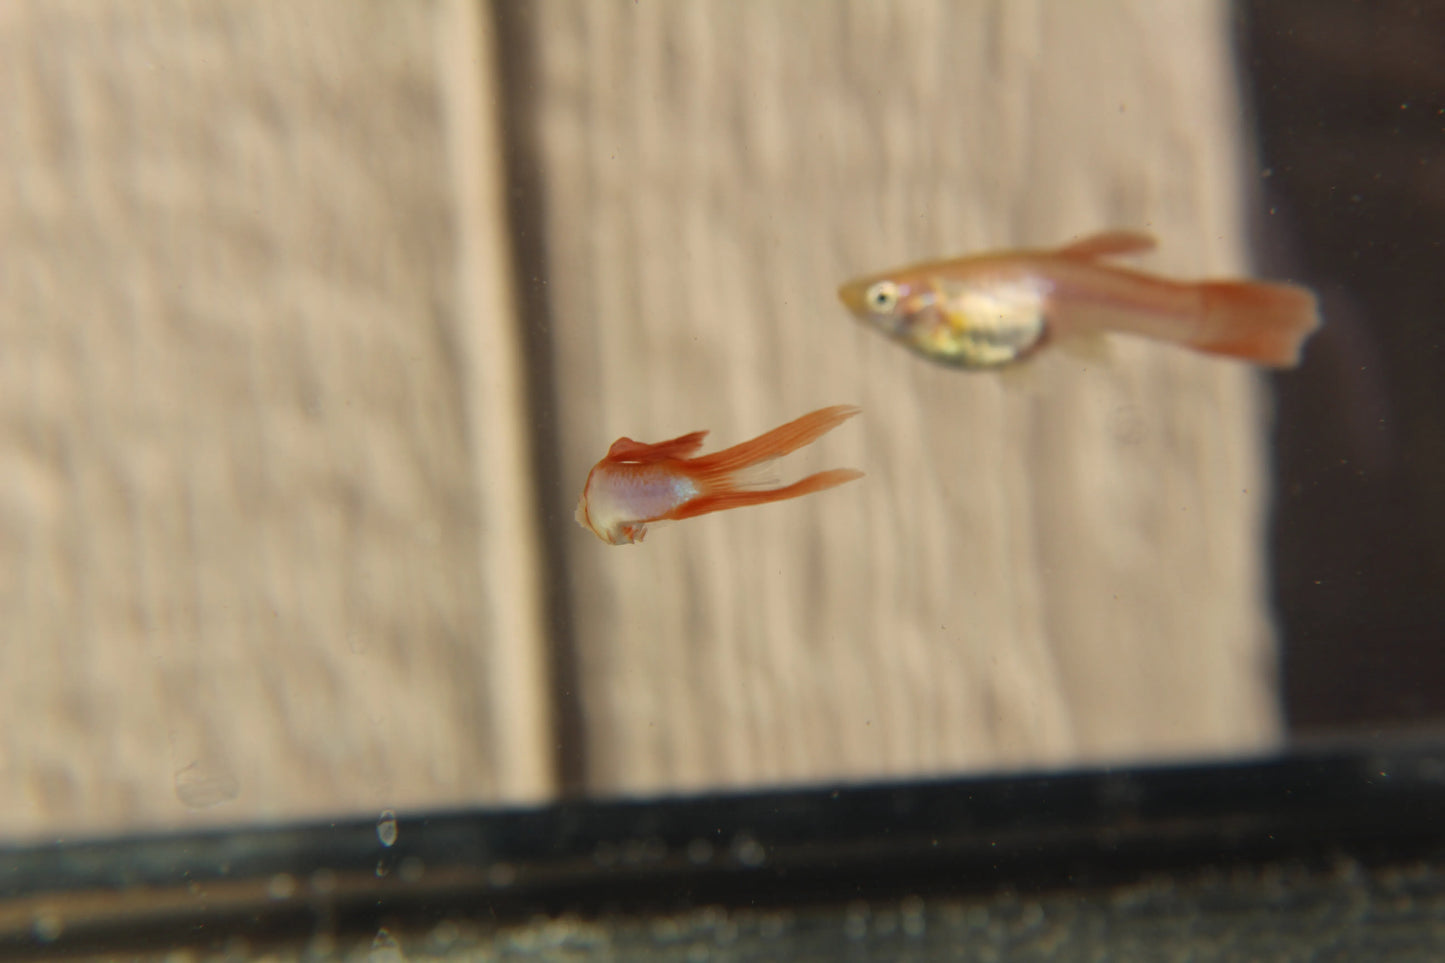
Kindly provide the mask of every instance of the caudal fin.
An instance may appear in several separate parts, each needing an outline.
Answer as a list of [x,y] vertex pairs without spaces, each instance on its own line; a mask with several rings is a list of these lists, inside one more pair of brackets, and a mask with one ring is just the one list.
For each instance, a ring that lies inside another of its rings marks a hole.
[[716,453],[687,460],[686,473],[699,488],[700,494],[675,509],[668,517],[681,519],[717,511],[785,500],[835,487],[862,476],[862,472],[850,469],[836,469],[818,473],[786,486],[775,488],[763,487],[756,474],[756,466],[801,448],[860,412],[858,407],[841,405],[812,412],[751,440]]
[[862,477],[864,473],[853,469],[834,469],[817,473],[792,484],[780,488],[763,490],[721,487],[713,491],[690,500],[675,510],[667,517],[681,519],[723,510],[762,504],[789,499],[829,489]]
[[1286,284],[1251,282],[1206,282],[1201,285],[1204,293],[1204,314],[1200,337],[1190,343],[1199,351],[1238,358],[1273,367],[1288,368],[1297,366],[1304,342],[1321,324],[1315,295],[1305,288]]
[[860,408],[848,405],[838,405],[814,411],[753,439],[715,453],[688,460],[689,473],[719,480],[757,463],[782,456],[805,446],[860,412]]

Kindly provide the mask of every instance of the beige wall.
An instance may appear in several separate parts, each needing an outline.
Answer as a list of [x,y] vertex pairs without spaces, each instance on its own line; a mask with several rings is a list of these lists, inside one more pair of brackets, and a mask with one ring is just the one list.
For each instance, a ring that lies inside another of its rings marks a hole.
[[[519,530],[491,486],[519,472],[486,428],[518,423],[517,399],[487,381],[498,359],[469,350],[490,333],[510,331],[471,274],[499,275],[485,257],[499,219],[475,197],[473,164],[496,162],[465,137],[487,100],[459,89],[477,81],[478,38],[449,24],[475,12],[469,4],[42,3],[9,5],[0,40],[5,124],[0,129],[0,234],[5,240],[0,393],[0,548],[4,617],[0,664],[0,793],[14,831],[274,817],[542,795],[549,785],[539,685],[489,644],[532,575],[530,552],[499,568],[498,552]],[[536,649],[535,621],[515,644]],[[541,765],[516,765],[512,745]],[[465,56],[446,45],[471,37]]]
[[[846,276],[916,257],[1015,243],[1051,243],[1104,226],[1149,226],[1164,242],[1152,266],[1191,274],[1241,270],[1240,141],[1222,2],[1176,2],[542,3],[506,8],[502,39],[527,86],[498,89],[492,10],[472,3],[29,3],[0,12],[0,799],[12,834],[107,830],[547,798],[563,756],[594,792],[639,792],[1253,750],[1279,738],[1262,560],[1262,403],[1252,375],[1238,366],[1121,342],[1104,359],[1054,353],[1018,379],[962,375],[917,362],[846,319],[831,291]],[[867,479],[826,496],[659,528],[641,548],[610,549],[570,523],[584,472],[618,434],[650,440],[706,427],[725,445],[827,403],[866,409],[793,467],[857,465]],[[520,245],[522,276],[541,278],[550,317],[515,308],[502,185],[499,108],[508,108],[541,235]],[[531,410],[523,347],[544,345],[555,365],[556,410]],[[565,604],[566,685],[548,682],[548,592]],[[561,477],[530,478],[532,446],[555,443]],[[547,567],[550,532],[563,556]]]

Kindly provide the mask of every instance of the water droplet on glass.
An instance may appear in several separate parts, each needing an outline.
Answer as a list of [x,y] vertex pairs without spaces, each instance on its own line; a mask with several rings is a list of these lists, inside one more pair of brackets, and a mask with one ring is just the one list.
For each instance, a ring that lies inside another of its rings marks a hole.
[[669,916],[664,916],[651,921],[651,935],[654,942],[660,944],[669,944],[677,942],[684,933],[682,923],[676,918]]
[[439,950],[449,950],[458,942],[461,936],[461,932],[457,924],[449,920],[443,920],[434,927],[428,938],[430,943]]
[[776,939],[782,936],[788,926],[789,917],[782,913],[768,913],[761,916],[758,921],[758,934],[760,938],[767,940]]
[[397,839],[398,831],[395,812],[391,810],[384,810],[379,816],[376,826],[378,838],[383,847],[389,848],[394,845]]
[[686,849],[687,860],[694,865],[702,865],[712,861],[714,850],[711,842],[703,838],[696,838],[689,842]]
[[900,907],[903,930],[907,936],[915,938],[923,936],[926,930],[925,904],[922,898],[915,895],[906,896],[901,902]]
[[206,809],[234,799],[239,794],[238,780],[222,760],[196,760],[176,771],[174,778],[174,788],[177,799],[186,807],[193,810]]
[[1144,418],[1138,408],[1132,405],[1121,405],[1114,408],[1108,417],[1108,427],[1115,440],[1123,445],[1136,445],[1144,440],[1146,429]]
[[397,941],[386,928],[381,928],[377,932],[368,955],[368,963],[404,963],[405,957]]
[[336,871],[322,868],[315,871],[311,874],[309,881],[312,891],[318,894],[329,894],[335,890],[337,883]]
[[618,859],[618,850],[614,844],[604,841],[596,844],[593,853],[593,860],[598,866],[607,867],[614,865]]
[[755,839],[743,833],[734,838],[731,847],[733,856],[737,861],[745,866],[755,868],[760,866],[765,862],[766,854],[764,847]]
[[60,914],[52,910],[43,909],[36,912],[32,919],[31,930],[37,940],[48,943],[57,940],[62,935],[64,928],[64,920]]
[[269,897],[274,900],[283,900],[288,899],[294,895],[297,889],[297,882],[294,876],[288,873],[279,873],[272,876],[268,883],[267,889]]

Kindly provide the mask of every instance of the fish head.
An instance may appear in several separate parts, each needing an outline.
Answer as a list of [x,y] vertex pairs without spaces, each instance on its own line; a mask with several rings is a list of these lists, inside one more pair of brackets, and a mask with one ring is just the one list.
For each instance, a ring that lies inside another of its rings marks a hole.
[[609,502],[605,483],[597,493],[598,499],[596,506],[590,496],[593,492],[593,480],[598,471],[595,466],[587,480],[574,512],[574,517],[578,524],[592,533],[607,544],[614,545],[634,544],[642,542],[647,530],[646,524],[626,518],[608,507]]
[[574,514],[574,518],[580,526],[590,531],[600,538],[604,537],[592,525],[588,512],[588,503],[585,488],[579,499]]
[[611,545],[634,544],[642,541],[646,531],[646,525],[634,523],[620,523],[598,527],[590,516],[588,501],[585,492],[580,498],[574,513],[575,518],[579,525],[591,532],[604,542]]
[[574,517],[578,524],[609,544],[618,544],[609,535],[605,528],[599,528],[594,522],[591,516],[589,498],[594,471],[589,474],[588,479],[580,496],[574,513]]
[[850,282],[839,288],[839,298],[856,318],[917,353],[936,361],[955,365],[959,333],[947,311],[938,286],[924,278],[910,277],[906,272],[894,275],[870,277]]
[[852,281],[841,286],[838,292],[841,302],[858,319],[892,337],[905,338],[910,327],[917,322],[918,300],[914,285],[907,281],[884,276],[878,276]]

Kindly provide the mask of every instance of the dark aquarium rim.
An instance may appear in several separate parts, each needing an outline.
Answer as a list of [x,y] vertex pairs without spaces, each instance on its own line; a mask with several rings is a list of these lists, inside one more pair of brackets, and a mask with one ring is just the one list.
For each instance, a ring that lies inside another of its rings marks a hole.
[[1396,750],[1313,752],[1240,762],[1094,770],[615,801],[568,801],[536,808],[433,813],[372,819],[0,847],[0,955],[164,946],[177,932],[244,932],[250,942],[302,938],[322,926],[337,932],[426,925],[460,916],[495,926],[548,914],[616,915],[712,906],[762,908],[936,894],[956,896],[1098,890],[1148,880],[1287,860],[1311,867],[1426,863],[1445,855],[1445,750],[1420,747]]

